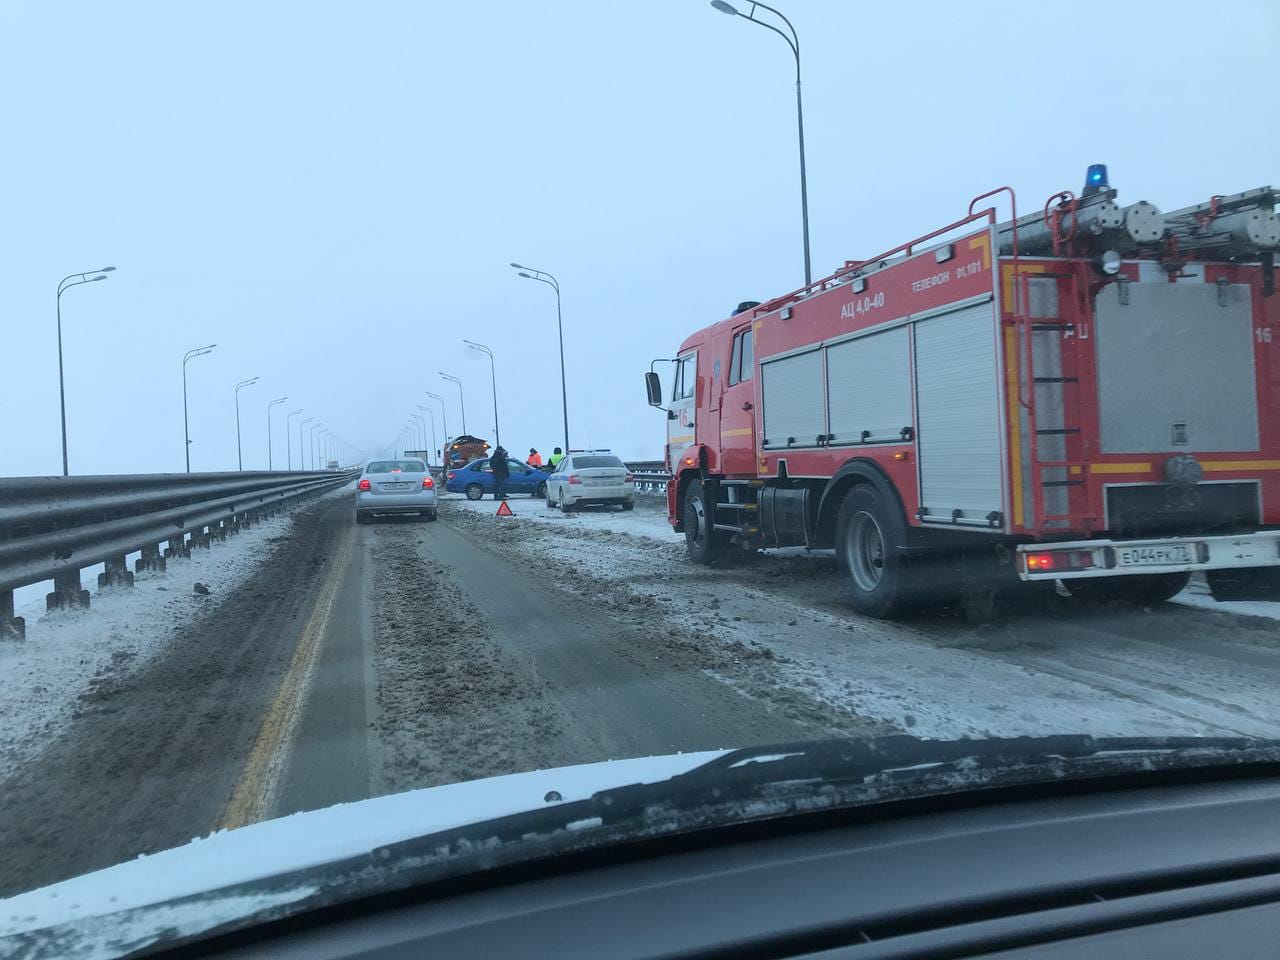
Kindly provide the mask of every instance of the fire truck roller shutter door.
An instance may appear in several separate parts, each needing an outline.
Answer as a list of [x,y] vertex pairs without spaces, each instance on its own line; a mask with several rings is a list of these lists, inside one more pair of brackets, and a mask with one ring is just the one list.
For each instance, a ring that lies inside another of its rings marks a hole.
[[917,408],[921,481],[921,506],[925,511],[924,522],[989,528],[991,514],[1002,514],[1003,504],[1000,422],[1000,383],[993,304],[988,301],[919,322],[915,327]]
[[763,419],[763,444],[770,449],[784,449],[789,446],[811,447],[816,445],[818,435],[825,433],[825,424],[821,350],[815,349],[761,364]]
[[911,403],[909,332],[906,325],[880,333],[849,340],[827,348],[829,424],[834,443],[860,442],[865,434],[868,441],[900,440],[903,428],[913,426]]

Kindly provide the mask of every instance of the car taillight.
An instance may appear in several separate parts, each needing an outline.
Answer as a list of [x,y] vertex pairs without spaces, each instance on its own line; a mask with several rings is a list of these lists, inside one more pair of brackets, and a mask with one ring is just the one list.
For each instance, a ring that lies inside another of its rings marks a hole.
[[581,484],[582,482],[581,477],[575,474],[570,474],[566,479],[569,484]]
[[456,475],[456,471],[447,471],[447,480],[453,480]]
[[360,479],[358,485],[358,490],[363,491],[367,491],[371,490],[371,484],[370,480],[366,479]]
[[432,478],[428,477],[424,477],[422,483],[422,487],[425,489],[431,488],[434,486],[434,482]]
[[625,477],[625,483],[634,483],[634,477],[632,473],[627,473]]

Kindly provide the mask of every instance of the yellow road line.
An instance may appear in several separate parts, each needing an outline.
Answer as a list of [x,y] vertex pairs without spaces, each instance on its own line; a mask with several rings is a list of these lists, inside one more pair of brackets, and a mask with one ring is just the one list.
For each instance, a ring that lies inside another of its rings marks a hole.
[[233,829],[266,819],[271,815],[285,761],[299,723],[317,656],[347,564],[353,537],[348,535],[331,561],[320,587],[317,602],[303,629],[287,671],[268,709],[244,769],[221,820],[220,829]]

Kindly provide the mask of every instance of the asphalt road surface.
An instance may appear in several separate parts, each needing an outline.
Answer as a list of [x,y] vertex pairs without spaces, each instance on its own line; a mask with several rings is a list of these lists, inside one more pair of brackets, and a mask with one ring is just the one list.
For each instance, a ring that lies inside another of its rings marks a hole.
[[929,736],[978,736],[1087,730],[1096,733],[1238,733],[1280,735],[1280,642],[1274,622],[1168,605],[1148,610],[1026,611],[981,629],[941,616],[902,625],[856,618],[843,603],[829,558],[772,556],[743,569],[709,570],[686,563],[680,548],[571,518],[500,520],[445,501],[438,522],[398,521],[356,526],[349,496],[328,496],[297,510],[291,531],[237,593],[219,597],[157,657],[92,686],[65,735],[0,786],[0,894],[9,894],[261,819],[411,788],[544,767],[622,757],[840,735],[909,731]]

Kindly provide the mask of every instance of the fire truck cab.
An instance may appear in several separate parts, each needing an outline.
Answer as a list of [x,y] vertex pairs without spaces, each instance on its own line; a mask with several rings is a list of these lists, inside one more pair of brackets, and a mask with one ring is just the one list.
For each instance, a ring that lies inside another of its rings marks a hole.
[[[1101,165],[1093,166],[1080,198],[1066,190],[1021,219],[1008,186],[975,198],[965,217],[869,260],[848,261],[832,275],[772,301],[741,303],[731,316],[691,335],[669,362],[671,376],[646,375],[649,403],[667,411],[668,513],[696,562],[711,563],[775,546],[834,550],[854,607],[873,616],[895,616],[925,601],[962,597],[982,605],[1001,587],[1046,580],[1077,595],[1150,603],[1170,598],[1201,570],[1217,599],[1280,598],[1280,299],[1274,296],[1274,252],[1280,243],[1275,191],[1266,186],[1166,214],[1145,201],[1122,206]],[[993,203],[1005,195],[1012,219],[999,223]]]

